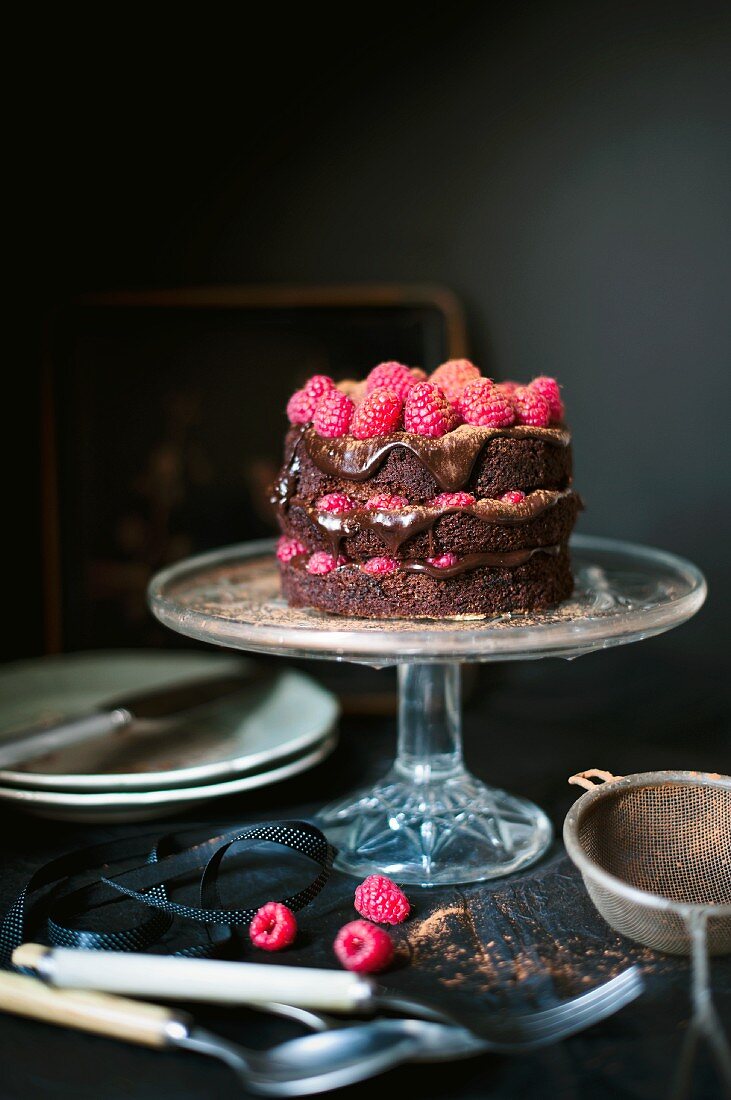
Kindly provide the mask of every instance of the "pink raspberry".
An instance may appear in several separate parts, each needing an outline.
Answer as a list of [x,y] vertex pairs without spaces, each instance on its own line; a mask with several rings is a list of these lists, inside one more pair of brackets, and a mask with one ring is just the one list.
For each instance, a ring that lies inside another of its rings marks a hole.
[[349,432],[357,439],[366,439],[389,434],[397,430],[400,425],[403,403],[402,399],[393,389],[379,388],[371,393],[356,407]]
[[331,390],[319,399],[313,418],[313,427],[320,436],[326,438],[337,438],[347,435],[352,421],[355,408],[353,401],[346,395],[337,390]]
[[505,503],[514,504],[520,504],[525,498],[525,493],[519,490],[514,490],[507,492],[500,497],[500,500]]
[[289,422],[293,425],[298,425],[307,423],[312,420],[318,399],[311,396],[303,389],[299,389],[290,398],[287,404],[286,411]]
[[404,412],[404,425],[406,430],[426,437],[437,438],[452,430],[456,423],[456,415],[442,390],[431,382],[421,382],[412,387],[407,397]]
[[372,511],[378,510],[393,511],[399,510],[408,506],[408,502],[406,498],[402,496],[385,492],[381,492],[368,499],[365,505],[366,509]]
[[545,376],[539,376],[532,381],[529,385],[529,389],[538,393],[545,398],[548,402],[550,410],[551,420],[559,423],[563,421],[565,413],[565,408],[561,397],[560,388],[557,382],[554,378]]
[[339,931],[333,945],[335,954],[343,967],[352,971],[366,973],[381,971],[392,962],[394,952],[393,943],[389,933],[366,920],[355,920],[342,927]]
[[473,425],[499,428],[509,426],[515,422],[515,412],[510,398],[498,390],[489,379],[478,379],[466,385],[457,401],[458,408],[465,422]]
[[446,361],[431,374],[430,381],[441,388],[450,402],[455,405],[459,396],[466,385],[470,382],[480,378],[480,370],[467,359],[455,359]]
[[338,566],[345,564],[345,559],[341,556],[336,560],[331,554],[326,551],[317,551],[311,555],[306,564],[306,569],[308,573],[315,575],[326,575],[333,571]]
[[547,427],[551,420],[551,413],[549,403],[541,394],[527,387],[520,387],[513,393],[512,400],[519,423],[536,427]]
[[355,890],[354,907],[361,916],[377,923],[396,924],[400,923],[409,915],[410,909],[409,901],[401,889],[388,877],[377,874],[371,874]]
[[411,372],[415,380],[418,382],[427,380],[427,376],[426,372],[422,369],[418,367],[411,368]]
[[287,415],[291,424],[302,424],[310,422],[313,418],[320,399],[335,388],[334,380],[324,375],[314,375],[306,382],[303,388],[294,393],[287,404]]
[[381,557],[374,557],[367,560],[362,564],[362,570],[370,575],[376,576],[394,572],[399,566],[399,562],[395,559],[383,556]]
[[508,396],[512,395],[516,389],[520,388],[520,384],[511,380],[505,380],[498,383],[495,383],[496,387],[502,392]]
[[453,552],[446,552],[441,555],[427,559],[428,563],[438,568],[448,568],[457,564],[459,559]]
[[430,507],[446,509],[449,508],[459,508],[468,507],[475,504],[476,499],[472,494],[460,491],[451,493],[445,492],[427,502]]
[[372,369],[366,379],[366,393],[370,394],[379,389],[384,388],[396,393],[403,401],[417,380],[409,367],[394,361],[388,361],[380,364]]
[[267,951],[278,951],[290,945],[295,939],[297,928],[295,916],[289,908],[280,902],[269,902],[258,909],[249,926],[249,935],[253,945]]
[[307,549],[300,541],[295,538],[289,538],[285,536],[281,536],[277,542],[276,556],[279,561],[283,563],[289,563],[293,558],[307,553]]
[[315,507],[320,511],[335,514],[346,514],[351,511],[356,507],[356,503],[350,497],[343,493],[335,492],[323,496],[316,500]]

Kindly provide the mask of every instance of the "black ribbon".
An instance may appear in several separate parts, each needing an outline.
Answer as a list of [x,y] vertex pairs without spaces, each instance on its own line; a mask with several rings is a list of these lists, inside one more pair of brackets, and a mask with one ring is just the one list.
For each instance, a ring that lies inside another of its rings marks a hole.
[[[301,910],[317,896],[330,875],[334,851],[318,828],[305,821],[286,821],[236,827],[214,837],[199,832],[167,835],[161,838],[147,836],[104,843],[54,859],[35,872],[0,923],[0,967],[12,968],[12,951],[32,936],[45,935],[52,945],[92,950],[144,951],[160,941],[177,918],[205,927],[206,941],[172,952],[177,955],[202,957],[220,954],[236,942],[235,930],[249,926],[257,907],[223,907],[218,892],[218,877],[224,857],[234,845],[257,842],[277,844],[309,857],[321,870],[308,886],[281,900],[293,911]],[[146,909],[145,916],[118,928],[98,930],[78,926],[93,911],[98,921],[101,910],[128,898]],[[200,907],[182,904],[170,900],[168,884],[199,874]],[[111,864],[142,859],[144,863],[111,877]],[[92,881],[74,889],[72,880],[92,874]]]

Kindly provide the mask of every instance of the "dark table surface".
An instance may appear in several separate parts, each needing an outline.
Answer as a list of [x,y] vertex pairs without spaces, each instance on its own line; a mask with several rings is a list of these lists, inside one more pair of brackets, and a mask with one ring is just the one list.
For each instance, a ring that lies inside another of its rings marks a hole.
[[[637,960],[646,978],[645,995],[618,1015],[571,1040],[527,1057],[488,1056],[449,1064],[408,1066],[392,1072],[387,1083],[418,1097],[575,1098],[666,1097],[688,1016],[689,963],[635,946],[613,933],[596,913],[558,840],[541,863],[527,872],[485,885],[427,890],[409,889],[414,915],[395,932],[400,962],[385,980],[391,987],[440,998],[445,1005],[475,1013],[546,1005],[585,990]],[[473,680],[464,716],[467,763],[483,779],[533,799],[549,812],[559,837],[562,820],[577,792],[565,782],[574,771],[600,766],[619,774],[669,768],[731,771],[723,668],[687,635],[680,645],[670,636],[572,662],[554,660],[481,668]],[[14,1100],[73,1097],[77,1100],[119,1100],[130,1097],[185,1100],[234,1096],[238,1086],[226,1067],[192,1054],[149,1051],[4,1015],[0,1032],[0,1096]],[[341,743],[333,756],[313,771],[280,785],[218,803],[205,811],[213,834],[221,824],[310,816],[318,806],[383,773],[394,750],[394,717],[350,714],[343,717]],[[150,831],[151,826],[79,826],[40,821],[8,812],[1,814],[3,854],[2,903],[9,903],[34,869],[52,856],[107,839]],[[338,927],[352,917],[353,880],[336,873],[316,901],[301,913],[298,945],[270,962],[334,966],[330,945]],[[200,1007],[195,1017],[219,1033],[255,1047],[298,1033],[292,1025],[246,1011]],[[731,958],[717,958],[711,966],[717,1007],[727,1027],[731,1027]],[[704,1054],[696,1067],[693,1097],[722,1096],[716,1073]],[[357,670],[347,676],[347,688],[379,689],[392,683],[392,673]],[[255,891],[262,889],[256,877],[243,878],[234,871],[226,889]],[[353,1098],[373,1096],[372,1081],[342,1091]],[[201,819],[200,812],[160,824],[160,832]],[[311,670],[326,680],[333,674],[320,664]]]

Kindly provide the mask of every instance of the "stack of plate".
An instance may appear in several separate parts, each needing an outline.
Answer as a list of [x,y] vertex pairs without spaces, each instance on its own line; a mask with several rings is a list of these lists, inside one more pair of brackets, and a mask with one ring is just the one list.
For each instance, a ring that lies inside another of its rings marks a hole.
[[238,794],[291,777],[323,760],[335,748],[338,705],[335,697],[298,671],[271,672],[241,658],[155,651],[76,654],[14,664],[0,671],[0,741],[30,727],[60,722],[87,714],[134,693],[169,689],[212,678],[242,674],[242,690],[162,721],[141,721],[113,734],[63,748],[0,773],[0,801],[42,817],[83,822],[142,821],[174,814],[219,797]]

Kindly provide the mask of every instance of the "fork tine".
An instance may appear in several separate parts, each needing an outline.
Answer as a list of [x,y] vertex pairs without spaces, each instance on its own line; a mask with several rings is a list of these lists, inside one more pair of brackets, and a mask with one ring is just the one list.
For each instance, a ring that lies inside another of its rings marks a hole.
[[642,991],[643,983],[638,969],[634,967],[596,989],[574,1000],[534,1014],[527,1014],[493,1022],[480,1030],[483,1035],[496,1041],[517,1042],[541,1042],[572,1033],[605,1017],[635,998]]
[[[565,1012],[534,1025],[530,1015],[505,1022],[504,1026],[489,1032],[493,1041],[505,1043],[506,1047],[528,1049],[554,1042],[586,1028],[610,1015],[637,997],[642,990],[643,985],[639,972],[633,972],[631,980],[614,981],[601,988],[597,997],[574,1012]],[[568,1010],[569,1005],[559,1006]]]
[[638,967],[631,967],[607,982],[574,999],[535,1013],[531,1013],[519,1018],[531,1026],[539,1026],[543,1024],[558,1024],[565,1016],[572,1016],[587,1009],[591,1010],[597,1003],[601,1003],[606,997],[624,989],[641,991],[642,981]]

